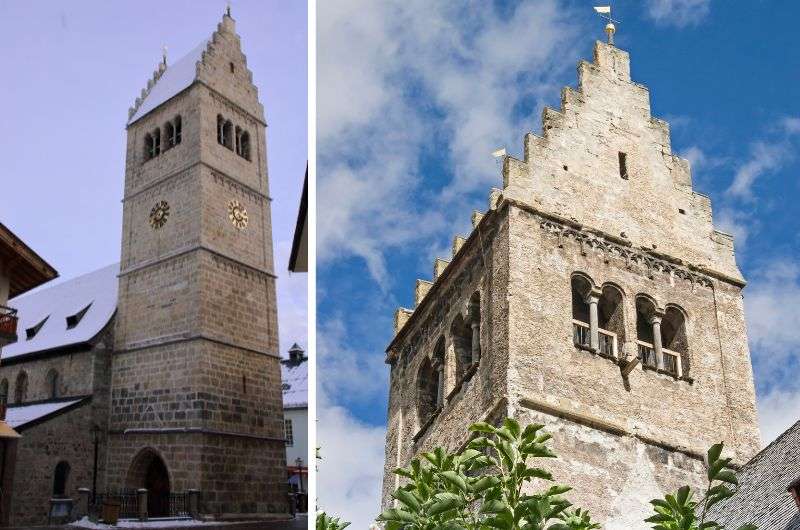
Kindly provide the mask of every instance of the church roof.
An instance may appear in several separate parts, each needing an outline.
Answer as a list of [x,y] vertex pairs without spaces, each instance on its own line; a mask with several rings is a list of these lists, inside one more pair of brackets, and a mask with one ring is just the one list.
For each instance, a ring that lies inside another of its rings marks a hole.
[[24,355],[87,342],[96,336],[109,322],[116,311],[117,301],[119,264],[114,264],[90,273],[30,293],[10,300],[8,304],[18,310],[19,324],[19,341],[2,348],[2,361]]
[[45,402],[18,406],[12,405],[7,408],[6,417],[6,423],[14,429],[24,428],[28,424],[41,420],[79,403],[87,399],[85,396],[73,399]]
[[740,487],[734,496],[712,507],[708,519],[717,521],[727,530],[734,530],[747,523],[753,523],[761,530],[800,530],[800,511],[787,488],[800,477],[800,420],[743,466],[737,474]]
[[172,65],[167,65],[165,70],[158,77],[158,70],[156,74],[157,79],[141,101],[134,107],[134,111],[128,122],[129,125],[141,118],[191,85],[196,77],[196,65],[201,59],[209,44],[210,40],[205,40],[195,48]]
[[302,361],[296,362],[286,359],[281,362],[281,375],[283,387],[283,405],[284,409],[297,408],[306,408],[308,405],[308,358],[304,357]]

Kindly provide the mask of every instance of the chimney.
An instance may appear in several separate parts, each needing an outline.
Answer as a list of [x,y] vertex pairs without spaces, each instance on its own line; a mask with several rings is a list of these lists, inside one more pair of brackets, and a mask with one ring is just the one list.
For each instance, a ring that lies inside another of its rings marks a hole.
[[295,364],[299,364],[305,360],[304,350],[296,343],[289,349],[289,359],[291,363]]
[[799,510],[800,508],[800,477],[788,485],[787,490],[792,496]]

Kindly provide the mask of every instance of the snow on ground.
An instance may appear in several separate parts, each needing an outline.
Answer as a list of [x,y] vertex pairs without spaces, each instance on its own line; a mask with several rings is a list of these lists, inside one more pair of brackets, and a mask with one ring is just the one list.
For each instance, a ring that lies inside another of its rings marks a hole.
[[201,521],[190,519],[158,519],[146,521],[126,520],[119,520],[116,525],[109,525],[90,521],[87,517],[83,518],[70,524],[70,526],[77,528],[96,530],[125,529],[123,528],[167,528],[188,527],[211,526],[217,526],[231,523],[215,521]]

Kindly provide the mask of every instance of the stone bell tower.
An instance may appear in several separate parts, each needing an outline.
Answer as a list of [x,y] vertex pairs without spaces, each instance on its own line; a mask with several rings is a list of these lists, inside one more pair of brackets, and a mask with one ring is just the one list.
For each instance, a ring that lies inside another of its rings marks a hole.
[[185,57],[168,66],[166,56],[128,114],[127,145],[119,299],[112,373],[106,485],[109,491],[148,488],[151,515],[158,514],[166,494],[200,489],[201,511],[212,514],[286,512],[285,461],[278,340],[264,113],[229,12],[211,36]]
[[488,212],[473,214],[473,229],[467,238],[455,237],[451,261],[435,260],[433,282],[417,280],[414,309],[399,309],[395,316],[396,334],[386,351],[391,372],[383,504],[391,505],[390,493],[400,482],[390,471],[438,445],[455,451],[468,443],[467,425],[477,421],[496,422],[507,416],[546,425],[559,459],[547,462],[558,482],[574,486],[569,499],[588,510],[608,529],[645,529],[644,518],[652,513],[648,501],[684,484],[697,485],[704,477],[703,455],[710,445],[724,440],[728,454],[742,464],[760,447],[754,390],[742,303],[743,279],[736,265],[732,237],[713,228],[710,199],[693,190],[689,162],[672,153],[668,123],[651,116],[649,90],[631,80],[628,53],[610,44],[596,42],[593,61],[578,63],[578,87],[562,90],[560,109],[544,109],[542,133],[525,135],[523,160],[504,158],[502,188],[491,191]]

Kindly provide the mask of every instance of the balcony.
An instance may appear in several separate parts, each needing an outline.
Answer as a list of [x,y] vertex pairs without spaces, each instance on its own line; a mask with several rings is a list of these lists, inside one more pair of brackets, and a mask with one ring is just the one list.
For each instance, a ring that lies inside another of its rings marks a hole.
[[0,348],[17,341],[17,327],[18,319],[16,310],[5,306],[0,305]]
[[[643,341],[637,340],[638,356],[643,366],[652,369],[657,369],[658,365],[654,347],[652,344]],[[681,377],[680,357],[678,353],[664,348],[662,348],[662,354],[664,366],[663,371],[677,378]]]
[[[617,335],[610,331],[598,327],[598,353],[605,356],[612,357],[616,357],[617,351]],[[590,349],[590,327],[587,323],[573,319],[573,340],[575,345],[583,349]]]

